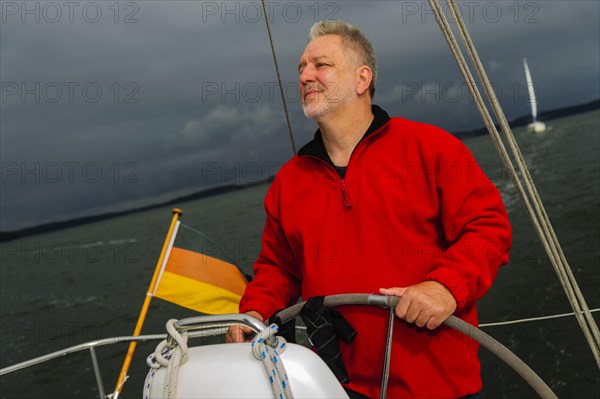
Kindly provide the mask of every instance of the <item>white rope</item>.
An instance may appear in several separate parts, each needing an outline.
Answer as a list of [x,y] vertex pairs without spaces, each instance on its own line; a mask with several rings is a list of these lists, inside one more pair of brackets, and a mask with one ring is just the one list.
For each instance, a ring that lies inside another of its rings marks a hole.
[[[544,320],[573,316],[576,314],[572,311],[571,313],[567,313],[545,316],[535,317],[508,321],[500,322],[484,323],[479,325],[480,328],[483,327],[499,326],[516,324],[528,322]],[[600,308],[590,309],[591,314],[592,313],[600,311]]]
[[[168,321],[166,326],[169,337],[158,344],[154,353],[147,358],[147,363],[150,368],[157,369],[163,367],[167,367],[163,388],[163,398],[168,399],[176,399],[177,386],[179,371],[179,367],[185,363],[188,359],[187,332],[180,334],[174,325],[177,321],[175,318]],[[175,345],[169,342],[174,339]]]
[[[501,158],[506,167],[515,186],[526,208],[541,242],[545,249],[563,287],[576,316],[585,337],[589,344],[598,365],[600,368],[600,334],[583,296],[576,282],[557,239],[515,139],[478,56],[474,46],[454,1],[446,0],[449,6],[467,48],[471,60],[475,66],[479,77],[498,120],[507,139],[527,188],[526,193],[489,113],[460,48],[457,43],[446,17],[442,11],[438,0],[428,0],[439,26],[466,81]],[[531,197],[531,202],[527,194]]]
[[288,377],[279,355],[285,350],[287,344],[284,338],[275,336],[279,329],[276,324],[271,324],[268,328],[259,333],[256,338],[252,341],[252,352],[255,358],[261,361],[268,377],[275,399],[291,399],[293,398]]
[[[485,323],[479,324],[479,327],[482,328],[495,326],[499,326],[517,324],[528,322],[537,321],[573,316],[576,314],[573,312],[569,313],[565,313],[553,315],[534,317],[521,319],[517,319],[508,321],[496,322]],[[306,330],[306,326],[296,326],[296,330]],[[590,310],[591,313],[599,312],[600,308],[595,308]]]

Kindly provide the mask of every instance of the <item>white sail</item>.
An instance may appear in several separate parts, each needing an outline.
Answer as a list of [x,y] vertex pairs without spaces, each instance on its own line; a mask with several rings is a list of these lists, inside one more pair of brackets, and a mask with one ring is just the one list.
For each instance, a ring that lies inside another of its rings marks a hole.
[[531,76],[528,66],[526,58],[523,59],[526,78],[529,96],[531,107],[533,120],[534,124],[537,120],[537,102],[534,87]]

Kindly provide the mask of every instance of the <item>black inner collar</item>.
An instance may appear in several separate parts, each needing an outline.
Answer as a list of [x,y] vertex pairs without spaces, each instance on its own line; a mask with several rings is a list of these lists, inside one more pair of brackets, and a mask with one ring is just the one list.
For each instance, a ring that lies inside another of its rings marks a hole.
[[[319,158],[334,166],[343,179],[346,167],[336,167],[331,160],[324,146],[320,129],[317,130],[313,139],[298,151],[298,156],[309,155],[314,156]],[[386,111],[376,105],[372,105],[372,110],[374,117],[373,121],[359,142],[363,140],[374,132],[380,128],[390,120],[390,118]],[[341,168],[343,168],[343,172],[339,172]]]

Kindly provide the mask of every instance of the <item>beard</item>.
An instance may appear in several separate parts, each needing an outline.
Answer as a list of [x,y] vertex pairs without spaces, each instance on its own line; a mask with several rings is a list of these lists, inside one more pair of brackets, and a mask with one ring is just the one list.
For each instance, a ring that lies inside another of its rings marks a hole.
[[355,83],[351,77],[346,81],[339,85],[330,84],[324,89],[321,85],[315,88],[320,91],[315,95],[308,98],[302,98],[302,108],[304,113],[307,118],[317,120],[329,114],[333,113],[352,100],[356,96]]

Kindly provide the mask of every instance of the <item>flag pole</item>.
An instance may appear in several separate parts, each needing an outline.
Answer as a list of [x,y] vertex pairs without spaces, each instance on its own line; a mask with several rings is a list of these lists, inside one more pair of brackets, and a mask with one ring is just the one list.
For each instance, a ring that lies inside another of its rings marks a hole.
[[[162,265],[177,222],[179,217],[183,214],[182,210],[178,208],[172,209],[173,217],[160,255],[150,284],[141,310],[132,336],[139,336],[141,332],[159,274],[160,269]],[[119,395],[121,392],[137,345],[137,341],[131,341],[113,394],[111,395],[113,399],[118,399]]]

